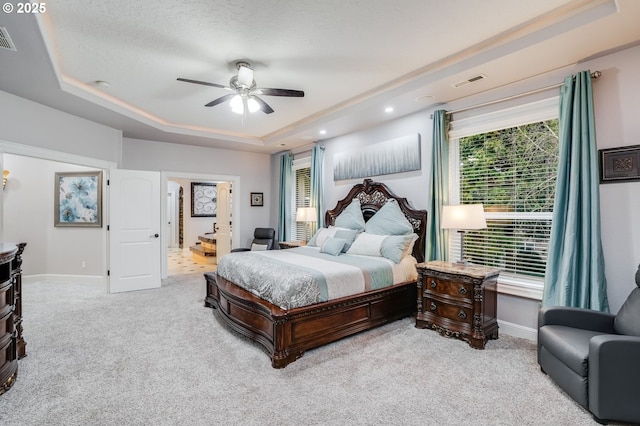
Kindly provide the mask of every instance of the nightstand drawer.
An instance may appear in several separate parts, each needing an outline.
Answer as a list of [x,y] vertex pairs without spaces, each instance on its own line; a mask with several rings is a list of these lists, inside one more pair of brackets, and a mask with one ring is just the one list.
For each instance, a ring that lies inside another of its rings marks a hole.
[[424,291],[426,297],[430,293],[434,293],[440,295],[445,295],[464,300],[472,300],[473,296],[473,284],[469,283],[457,282],[431,276],[426,276],[425,279]]
[[471,325],[473,320],[473,310],[471,306],[463,306],[459,304],[453,304],[429,297],[425,297],[423,300],[423,309],[425,313],[430,313],[436,315],[441,318],[446,318],[453,321]]

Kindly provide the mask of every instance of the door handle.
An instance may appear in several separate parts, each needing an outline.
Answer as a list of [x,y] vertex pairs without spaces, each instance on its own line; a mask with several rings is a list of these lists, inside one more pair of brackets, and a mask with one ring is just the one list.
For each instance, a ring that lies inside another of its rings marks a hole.
[[159,234],[157,233],[150,235],[150,238],[158,238],[159,236]]

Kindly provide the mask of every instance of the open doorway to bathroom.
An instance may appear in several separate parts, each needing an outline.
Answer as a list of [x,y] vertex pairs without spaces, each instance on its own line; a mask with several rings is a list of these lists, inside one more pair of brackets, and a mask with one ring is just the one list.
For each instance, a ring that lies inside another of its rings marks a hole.
[[[216,237],[221,225],[218,210],[222,201],[218,199],[217,190],[223,185],[231,186],[235,182],[217,179],[209,176],[204,176],[195,178],[190,176],[184,177],[175,175],[166,177],[166,230],[165,234],[166,250],[166,276],[216,271],[217,266]],[[233,213],[230,214],[226,236],[230,237]],[[230,189],[227,204],[227,211],[232,213],[231,194]],[[230,240],[227,245],[230,246]]]

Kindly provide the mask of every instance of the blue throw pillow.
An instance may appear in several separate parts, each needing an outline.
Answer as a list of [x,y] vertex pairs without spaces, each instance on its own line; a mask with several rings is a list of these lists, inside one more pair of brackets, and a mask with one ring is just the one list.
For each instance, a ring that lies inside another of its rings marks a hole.
[[365,229],[365,223],[361,208],[361,204],[359,199],[355,198],[340,214],[335,220],[334,226],[339,227],[346,228],[358,231],[361,231]]
[[342,251],[344,247],[346,242],[344,239],[330,237],[325,240],[320,249],[320,253],[326,253],[334,256],[338,256]]
[[347,252],[351,246],[356,237],[358,233],[358,231],[354,230],[338,230],[334,235],[335,238],[345,239],[345,244],[342,251]]
[[414,232],[411,224],[406,218],[395,199],[389,199],[381,209],[372,216],[366,224],[365,228],[365,232],[380,235],[406,235]]
[[398,235],[386,237],[381,246],[381,252],[382,256],[387,258],[397,264],[408,254],[408,250],[412,242],[417,238],[417,234],[411,234],[409,235]]

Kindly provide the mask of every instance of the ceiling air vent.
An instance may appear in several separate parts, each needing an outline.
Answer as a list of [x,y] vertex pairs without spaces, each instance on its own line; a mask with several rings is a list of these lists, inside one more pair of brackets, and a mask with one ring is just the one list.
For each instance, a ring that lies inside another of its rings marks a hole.
[[452,84],[453,87],[458,88],[487,78],[485,75],[481,74],[476,76],[475,76],[465,80]]
[[0,27],[0,48],[16,51],[17,50],[14,45],[10,37],[8,32],[5,27]]

